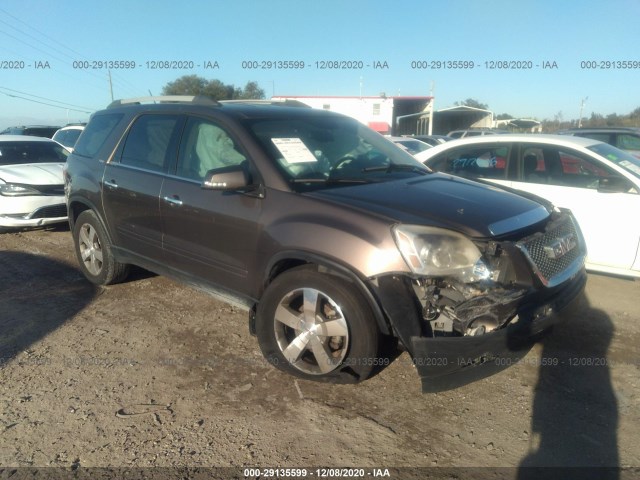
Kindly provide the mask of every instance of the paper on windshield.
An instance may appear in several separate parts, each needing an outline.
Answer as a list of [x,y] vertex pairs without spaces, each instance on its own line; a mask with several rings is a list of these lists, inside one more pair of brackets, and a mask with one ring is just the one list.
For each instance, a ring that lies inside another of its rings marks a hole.
[[300,138],[273,138],[272,141],[284,158],[285,161],[290,164],[312,162],[317,162],[317,159]]

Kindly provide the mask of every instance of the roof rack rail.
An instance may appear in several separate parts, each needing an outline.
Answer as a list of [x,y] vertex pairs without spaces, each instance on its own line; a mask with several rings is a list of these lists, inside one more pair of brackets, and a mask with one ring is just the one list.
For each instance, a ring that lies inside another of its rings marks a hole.
[[109,104],[107,108],[112,108],[125,105],[148,103],[188,103],[212,105],[219,105],[219,103],[209,97],[201,95],[169,95],[165,96],[150,96],[116,100]]
[[280,100],[249,99],[236,99],[234,100],[220,100],[219,103],[224,104],[243,104],[266,105],[274,105],[296,107],[311,108],[310,106],[304,103],[297,100],[286,99]]

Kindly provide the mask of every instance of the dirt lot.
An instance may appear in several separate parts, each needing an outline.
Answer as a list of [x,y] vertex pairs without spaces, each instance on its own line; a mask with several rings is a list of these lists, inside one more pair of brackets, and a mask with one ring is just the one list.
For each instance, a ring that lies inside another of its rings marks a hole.
[[406,353],[371,380],[359,385],[333,386],[297,380],[270,367],[262,359],[256,340],[248,334],[247,314],[173,281],[140,271],[129,282],[100,290],[89,285],[77,269],[68,228],[0,234],[0,467],[146,467],[150,466],[287,467],[506,467],[506,478],[516,478],[520,466],[640,466],[639,423],[640,282],[590,274],[585,297],[557,328],[519,363],[489,378],[449,392],[422,395],[418,378]]

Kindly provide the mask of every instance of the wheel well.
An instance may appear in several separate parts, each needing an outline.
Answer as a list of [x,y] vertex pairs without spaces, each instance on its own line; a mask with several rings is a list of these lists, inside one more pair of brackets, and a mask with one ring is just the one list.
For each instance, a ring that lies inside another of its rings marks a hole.
[[91,207],[83,203],[79,202],[73,202],[69,205],[68,216],[71,230],[73,230],[76,220],[80,214],[84,211],[91,209]]
[[297,267],[305,265],[318,271],[318,272],[338,277],[353,285],[360,292],[371,308],[377,323],[382,333],[386,335],[391,334],[390,322],[386,317],[379,303],[373,294],[363,281],[356,275],[340,265],[333,265],[329,262],[322,261],[322,259],[310,258],[284,258],[279,260],[271,266],[268,276],[265,280],[263,287],[263,291],[276,278],[283,273]]
[[265,288],[269,284],[278,276],[284,272],[296,267],[304,265],[311,265],[311,263],[302,259],[283,259],[274,264],[270,270],[266,283],[264,286]]

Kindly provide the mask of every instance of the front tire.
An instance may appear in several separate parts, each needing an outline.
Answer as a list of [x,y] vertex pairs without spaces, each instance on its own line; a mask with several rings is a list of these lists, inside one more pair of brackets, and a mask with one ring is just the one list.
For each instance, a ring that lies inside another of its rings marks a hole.
[[82,271],[86,278],[94,284],[103,286],[120,282],[124,280],[128,274],[129,266],[116,261],[112,253],[110,240],[96,214],[90,210],[86,210],[79,215],[75,222],[73,233],[76,255]]
[[256,314],[256,333],[263,354],[271,364],[288,373],[305,379],[335,383],[355,383],[366,379],[376,370],[380,333],[368,303],[352,284],[338,277],[319,273],[311,267],[305,266],[295,268],[280,275],[267,288],[258,306]]

